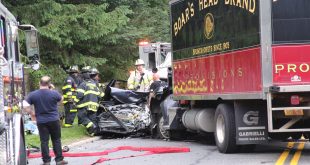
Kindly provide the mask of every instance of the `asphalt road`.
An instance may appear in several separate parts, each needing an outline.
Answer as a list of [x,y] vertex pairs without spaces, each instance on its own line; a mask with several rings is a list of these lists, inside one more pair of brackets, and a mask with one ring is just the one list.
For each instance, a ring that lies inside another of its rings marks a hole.
[[[186,147],[190,149],[190,152],[180,153],[171,153],[136,156],[134,155],[140,155],[146,153],[142,151],[130,151],[126,150],[122,151],[117,151],[104,156],[82,157],[66,157],[65,159],[69,161],[69,164],[76,165],[88,165],[94,163],[100,158],[111,158],[117,160],[108,160],[99,164],[108,165],[310,165],[310,142],[272,142],[268,144],[261,145],[257,145],[253,151],[249,152],[246,151],[233,154],[222,154],[217,151],[217,147],[213,144],[203,139],[188,140],[184,141],[167,141],[158,139],[140,138],[117,138],[115,139],[100,139],[71,147],[69,153],[86,152],[94,152],[103,151],[122,146],[147,147]],[[41,159],[29,159],[29,165],[41,164]]]

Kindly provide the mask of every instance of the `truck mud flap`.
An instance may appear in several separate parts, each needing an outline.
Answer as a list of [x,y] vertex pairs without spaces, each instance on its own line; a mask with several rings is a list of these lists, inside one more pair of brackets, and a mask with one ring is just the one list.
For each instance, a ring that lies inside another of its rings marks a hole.
[[174,100],[173,100],[172,96],[174,95],[169,95],[169,96],[165,98],[165,99],[160,105],[161,111],[164,121],[164,123],[167,123],[169,127],[168,130],[184,130],[185,128],[182,123],[182,116],[185,110],[179,107],[178,102]]
[[268,141],[268,137],[267,116],[267,108],[266,101],[260,100],[245,100],[243,101],[235,101],[234,103],[236,127],[236,142],[238,145],[247,144],[258,144],[267,143]]
[[184,130],[186,129],[182,123],[182,116],[185,111],[185,109],[178,107],[169,107],[167,111],[169,123],[169,130]]

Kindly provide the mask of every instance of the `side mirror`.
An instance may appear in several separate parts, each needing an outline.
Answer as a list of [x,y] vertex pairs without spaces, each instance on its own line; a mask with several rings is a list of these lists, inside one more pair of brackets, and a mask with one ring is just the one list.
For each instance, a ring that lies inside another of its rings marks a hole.
[[19,28],[20,29],[24,31],[25,33],[26,40],[27,56],[29,58],[32,69],[37,70],[39,69],[39,62],[40,58],[39,53],[39,47],[37,34],[37,30],[34,26],[30,25],[20,25]]
[[34,57],[34,55],[37,59],[39,56],[39,49],[37,35],[37,31],[35,30],[29,30],[31,31],[26,31],[26,39],[27,55],[30,57]]

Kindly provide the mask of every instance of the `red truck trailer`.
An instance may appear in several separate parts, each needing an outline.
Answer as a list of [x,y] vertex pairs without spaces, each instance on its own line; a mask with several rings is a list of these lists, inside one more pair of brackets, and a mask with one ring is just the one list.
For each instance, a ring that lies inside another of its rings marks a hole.
[[293,1],[289,0],[171,0],[170,4],[172,47],[172,92],[162,103],[162,112],[167,122],[162,131],[171,132],[183,130],[198,132],[214,133],[215,141],[219,151],[223,153],[236,152],[240,145],[251,146],[256,144],[265,143],[272,139],[283,140],[289,138],[298,139],[302,136],[309,137],[310,125],[310,25],[310,1],[306,0]]

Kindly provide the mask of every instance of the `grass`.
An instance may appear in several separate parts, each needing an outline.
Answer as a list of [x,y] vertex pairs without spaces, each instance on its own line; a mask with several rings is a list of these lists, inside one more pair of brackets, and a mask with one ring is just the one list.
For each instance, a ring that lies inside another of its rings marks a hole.
[[[61,136],[62,145],[66,145],[70,144],[74,142],[81,141],[81,140],[89,138],[89,136],[84,132],[86,132],[85,127],[77,125],[76,120],[73,126],[74,127],[66,128],[61,128],[61,132],[62,138]],[[29,146],[33,146],[40,147],[40,142],[39,135],[26,135],[25,139],[26,141],[26,145]],[[50,141],[49,145],[50,147],[52,146],[51,141]]]

